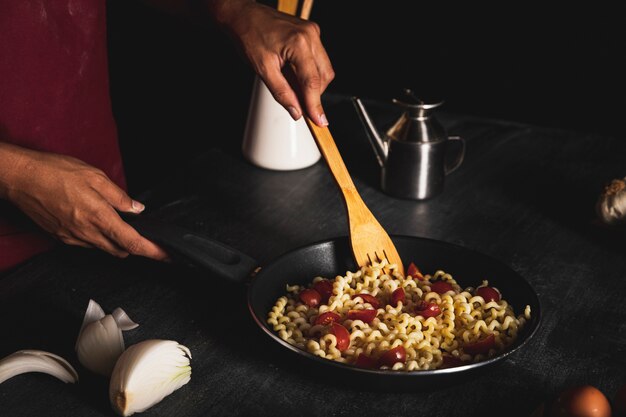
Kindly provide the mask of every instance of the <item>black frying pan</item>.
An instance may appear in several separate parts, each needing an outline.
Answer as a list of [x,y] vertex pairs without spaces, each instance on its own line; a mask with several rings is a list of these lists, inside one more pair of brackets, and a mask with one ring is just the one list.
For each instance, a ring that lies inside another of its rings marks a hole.
[[351,254],[348,237],[316,243],[290,251],[261,268],[255,275],[254,270],[259,266],[252,258],[234,249],[205,236],[145,218],[138,217],[128,220],[141,234],[163,246],[180,260],[206,269],[225,278],[242,283],[248,281],[248,305],[253,318],[262,331],[285,348],[283,352],[292,352],[297,356],[296,360],[315,374],[322,374],[337,380],[351,381],[351,387],[357,382],[371,388],[390,389],[409,389],[432,388],[459,382],[488,369],[525,345],[538,329],[541,311],[538,297],[532,287],[522,277],[500,261],[480,253],[456,245],[429,239],[404,236],[391,236],[405,264],[413,261],[423,272],[432,274],[439,268],[451,274],[462,287],[479,286],[484,278],[499,289],[518,315],[522,313],[526,305],[530,305],[532,317],[510,350],[488,360],[453,368],[410,372],[363,369],[314,356],[289,344],[278,337],[266,322],[267,315],[279,297],[286,293],[285,284],[308,284],[318,275],[331,278],[357,269]]

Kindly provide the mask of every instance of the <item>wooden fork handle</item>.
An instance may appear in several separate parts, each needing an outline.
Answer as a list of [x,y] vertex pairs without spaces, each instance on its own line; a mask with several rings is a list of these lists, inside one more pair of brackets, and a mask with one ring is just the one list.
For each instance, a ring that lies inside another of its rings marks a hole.
[[309,127],[318,146],[342,193],[346,199],[346,203],[350,212],[351,204],[365,205],[363,201],[358,193],[341,155],[331,134],[328,127],[320,127],[313,122],[309,117],[304,116]]
[[366,252],[357,248],[367,247],[370,242],[364,241],[371,237],[386,234],[363,200],[355,186],[328,127],[319,127],[309,118],[305,116],[309,128],[342,194],[347,213],[353,254],[358,265],[363,266],[368,265],[371,261],[367,256]]
[[404,274],[402,261],[391,239],[363,201],[354,184],[330,132],[327,127],[319,127],[309,118],[305,116],[307,124],[331,172],[343,195],[348,217],[352,250],[356,263],[360,266],[370,265],[373,260],[381,260],[385,258],[391,263],[395,264],[399,273]]

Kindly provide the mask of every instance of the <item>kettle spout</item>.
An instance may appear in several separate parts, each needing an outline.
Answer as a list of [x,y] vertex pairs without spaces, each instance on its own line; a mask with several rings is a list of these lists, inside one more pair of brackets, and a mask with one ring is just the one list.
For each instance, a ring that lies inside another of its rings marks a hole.
[[387,142],[383,140],[368,114],[360,99],[356,97],[352,97],[353,103],[361,121],[363,124],[369,140],[373,148],[380,166],[384,168],[388,153],[388,146]]

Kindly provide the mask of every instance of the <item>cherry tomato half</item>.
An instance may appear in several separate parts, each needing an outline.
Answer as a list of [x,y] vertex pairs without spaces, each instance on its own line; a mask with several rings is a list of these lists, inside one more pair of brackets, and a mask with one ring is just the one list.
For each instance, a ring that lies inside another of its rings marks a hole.
[[467,363],[459,358],[451,355],[443,355],[443,363],[440,369],[443,369],[456,367],[466,365]]
[[316,290],[312,289],[305,289],[300,292],[299,297],[301,301],[310,307],[316,307],[320,304],[321,300],[321,296]]
[[380,305],[379,301],[373,296],[369,294],[365,294],[364,293],[353,296],[353,298],[357,297],[361,297],[364,301],[365,302],[371,304],[374,309],[379,309]]
[[391,296],[391,305],[393,306],[397,306],[400,301],[403,303],[405,302],[405,298],[406,298],[405,292],[403,288],[396,288],[398,289],[394,290]]
[[348,319],[353,320],[360,320],[366,323],[371,323],[376,316],[378,310],[372,309],[364,309],[362,310],[349,310],[347,315]]
[[323,304],[327,303],[329,299],[332,295],[333,287],[333,283],[328,280],[324,279],[315,283],[313,287],[321,296],[321,301]]
[[327,325],[333,322],[337,321],[341,319],[341,317],[339,314],[332,312],[329,311],[321,314],[318,316],[315,322],[316,325]]
[[430,284],[431,290],[431,291],[435,292],[439,294],[444,294],[449,291],[453,291],[453,287],[451,286],[453,285],[448,282],[444,281],[436,281]]
[[486,353],[495,346],[495,337],[493,334],[489,334],[488,336],[482,339],[464,346],[463,347],[464,352],[471,355],[482,354]]
[[368,369],[372,369],[377,368],[377,361],[369,356],[363,353],[360,353],[355,363],[356,366],[362,368]]
[[438,316],[441,312],[440,307],[436,303],[432,302],[422,302],[416,306],[416,311],[418,315],[421,315],[426,318]]
[[331,332],[335,337],[337,341],[337,346],[336,346],[339,351],[344,351],[349,348],[350,342],[350,334],[346,328],[340,324],[335,322],[331,322]]
[[476,289],[476,292],[475,292],[477,296],[481,296],[485,301],[485,302],[496,301],[496,302],[500,301],[501,297],[500,293],[495,288],[487,286],[483,286],[485,287],[480,287]]
[[379,361],[379,365],[384,366],[392,367],[395,363],[402,362],[406,362],[406,349],[401,345],[387,351],[380,357]]
[[406,275],[409,276],[413,277],[415,279],[423,280],[424,278],[423,274],[422,274],[413,262],[412,261],[407,269]]

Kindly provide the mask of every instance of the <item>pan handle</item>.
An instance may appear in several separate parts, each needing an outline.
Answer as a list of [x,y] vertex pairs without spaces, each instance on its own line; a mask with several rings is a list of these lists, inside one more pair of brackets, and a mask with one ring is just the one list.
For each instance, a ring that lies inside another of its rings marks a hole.
[[124,213],[120,213],[121,217],[142,235],[163,247],[174,259],[183,263],[201,267],[224,278],[237,282],[244,282],[258,265],[257,261],[245,254],[235,249],[206,236],[190,230],[140,215]]

